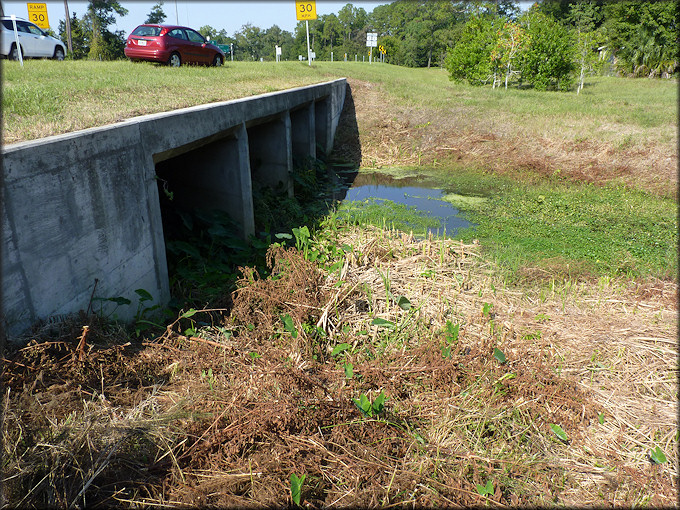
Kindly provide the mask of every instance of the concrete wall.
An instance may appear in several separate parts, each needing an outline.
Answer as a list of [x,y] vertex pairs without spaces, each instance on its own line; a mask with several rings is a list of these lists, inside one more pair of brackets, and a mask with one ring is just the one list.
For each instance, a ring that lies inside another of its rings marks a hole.
[[[102,298],[122,296],[133,301],[133,305],[114,310],[120,319],[131,319],[136,311],[135,288],[149,291],[156,302],[165,303],[170,299],[156,166],[178,157],[187,171],[181,182],[189,191],[182,196],[226,211],[237,221],[245,238],[254,232],[252,193],[253,184],[274,186],[282,182],[289,194],[293,192],[291,175],[293,158],[315,157],[317,149],[330,151],[344,101],[346,81],[342,79],[326,83],[135,118],[116,124],[3,147],[2,230],[2,321],[11,340],[34,322],[87,309],[93,295]],[[95,309],[106,302],[96,301]]]

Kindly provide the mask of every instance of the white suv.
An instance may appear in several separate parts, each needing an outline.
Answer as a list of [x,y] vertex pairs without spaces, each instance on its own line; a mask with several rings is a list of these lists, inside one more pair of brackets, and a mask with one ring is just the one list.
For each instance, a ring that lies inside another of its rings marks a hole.
[[[16,23],[19,42],[21,49],[23,58],[53,58],[57,60],[63,60],[66,54],[65,46],[62,41],[48,35],[40,28],[36,25],[20,18],[16,18]],[[5,16],[1,18],[0,29],[0,55],[5,58],[15,60],[19,59],[18,51],[16,45],[13,24],[11,17]]]

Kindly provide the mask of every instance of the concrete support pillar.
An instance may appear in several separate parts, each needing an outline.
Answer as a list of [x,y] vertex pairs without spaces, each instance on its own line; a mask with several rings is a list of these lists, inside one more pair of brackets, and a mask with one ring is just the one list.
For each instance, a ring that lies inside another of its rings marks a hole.
[[232,195],[238,194],[241,202],[239,210],[232,213],[240,216],[244,239],[255,234],[254,219],[254,212],[252,188],[252,182],[249,153],[249,147],[248,136],[245,123],[242,123],[236,133],[235,136],[237,144],[238,160],[238,171],[236,166],[232,167],[234,172],[238,172],[240,186],[232,190]]
[[329,98],[325,97],[320,100],[315,102],[314,108],[315,124],[315,131],[317,150],[321,150],[325,154],[329,152],[332,146],[331,118],[330,111]]
[[292,143],[290,115],[287,110],[284,114],[270,121],[252,126],[247,128],[251,176],[253,183],[274,188],[282,185],[289,197],[293,197],[292,164]]
[[314,103],[310,103],[304,107],[290,113],[291,124],[292,150],[293,159],[298,161],[299,163],[316,158],[316,139],[314,109]]
[[[170,300],[171,296],[168,275],[168,271],[165,242],[163,231],[163,225],[160,204],[158,184],[156,170],[152,154],[146,153],[144,159],[144,179],[146,186],[146,193],[147,197],[146,206],[146,213],[149,219],[149,233],[151,237],[151,247],[153,256],[156,281],[158,282],[155,287],[145,288],[150,292],[154,298],[153,304],[165,304]],[[140,208],[144,207],[140,203]]]

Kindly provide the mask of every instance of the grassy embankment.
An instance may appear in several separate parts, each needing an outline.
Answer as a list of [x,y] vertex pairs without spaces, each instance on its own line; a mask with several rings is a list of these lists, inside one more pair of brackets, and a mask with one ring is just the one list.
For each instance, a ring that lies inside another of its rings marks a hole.
[[[434,174],[460,197],[486,197],[464,203],[480,221],[475,244],[451,240],[422,240],[368,226],[348,227],[339,213],[320,220],[316,230],[295,230],[294,249],[271,251],[272,277],[261,281],[246,269],[230,311],[183,313],[163,334],[141,340],[95,318],[83,318],[36,333],[36,344],[12,354],[4,375],[8,389],[3,433],[5,492],[11,503],[58,506],[104,501],[124,505],[285,505],[302,474],[300,501],[313,506],[485,505],[670,505],[677,500],[677,284],[675,166],[675,84],[660,81],[596,79],[580,95],[480,89],[451,84],[440,70],[414,70],[356,64],[233,64],[224,69],[172,69],[128,64],[31,62],[58,101],[45,134],[58,125],[86,127],[127,116],[265,91],[335,76],[349,76],[360,144],[352,143],[353,129],[341,130],[336,154],[368,168]],[[17,84],[21,70],[6,63],[6,98],[16,113],[25,110],[42,85]],[[6,137],[34,136],[20,118],[5,115]],[[74,83],[72,92],[44,77],[63,71]],[[65,122],[70,102],[82,103],[83,117]],[[84,323],[91,326],[84,351],[77,347]],[[125,98],[132,89],[146,96],[137,103]]]

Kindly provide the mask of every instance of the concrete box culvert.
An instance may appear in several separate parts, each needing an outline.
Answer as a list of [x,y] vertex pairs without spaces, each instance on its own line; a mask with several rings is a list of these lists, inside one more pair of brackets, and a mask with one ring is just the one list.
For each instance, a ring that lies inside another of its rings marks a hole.
[[[344,101],[346,79],[219,103],[210,104],[129,119],[123,122],[3,147],[2,230],[2,325],[8,339],[21,342],[21,334],[35,322],[87,310],[93,296],[101,298],[124,296],[134,304],[114,310],[120,320],[132,320],[137,310],[136,289],[143,288],[155,298],[148,306],[168,303],[170,296],[161,211],[159,178],[164,172],[202,196],[210,205],[228,212],[245,238],[254,232],[252,186],[283,183],[292,194],[291,174],[293,157],[317,156],[316,150],[330,151]],[[111,313],[116,305],[99,300],[100,312]],[[190,192],[181,198],[191,207]],[[186,168],[184,176],[177,168]]]

